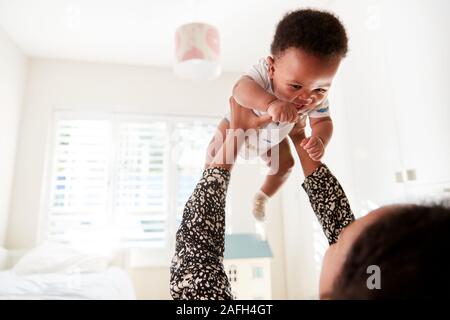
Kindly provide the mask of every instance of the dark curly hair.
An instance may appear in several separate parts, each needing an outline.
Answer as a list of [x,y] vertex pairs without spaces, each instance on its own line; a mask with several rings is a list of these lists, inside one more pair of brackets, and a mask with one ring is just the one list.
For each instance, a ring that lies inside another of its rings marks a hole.
[[302,9],[287,13],[277,25],[273,41],[271,45],[271,54],[275,56],[279,56],[286,50],[292,47],[303,50],[318,57],[327,59],[337,57],[342,58],[346,56],[348,49],[348,38],[344,27],[338,18],[333,14],[329,12],[312,9]]
[[[331,299],[421,299],[450,298],[450,276],[450,260],[448,256],[450,249],[450,209],[447,205],[441,204],[439,205],[410,205],[396,208],[394,212],[387,214],[371,225],[358,237],[348,255],[337,280],[330,295]],[[380,269],[381,289],[368,289],[367,280],[370,276],[367,272],[367,267],[376,264]]]

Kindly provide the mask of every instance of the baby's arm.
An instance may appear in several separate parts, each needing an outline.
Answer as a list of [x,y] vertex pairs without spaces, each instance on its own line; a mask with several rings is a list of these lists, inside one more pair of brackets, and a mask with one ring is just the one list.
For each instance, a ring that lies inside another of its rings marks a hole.
[[244,107],[252,109],[256,109],[263,112],[267,112],[268,107],[270,103],[277,99],[276,97],[265,90],[254,80],[248,76],[242,76],[233,87],[233,96],[237,103]]
[[298,111],[296,106],[289,102],[280,100],[275,96],[268,92],[249,76],[243,76],[238,81],[233,88],[233,97],[237,103],[244,107],[251,109],[256,109],[260,111],[265,112],[272,116],[272,120],[278,122],[296,122],[298,117]]
[[315,136],[320,138],[322,141],[325,147],[326,147],[331,139],[333,131],[333,125],[331,117],[313,118],[309,117],[310,125],[312,131],[311,136]]

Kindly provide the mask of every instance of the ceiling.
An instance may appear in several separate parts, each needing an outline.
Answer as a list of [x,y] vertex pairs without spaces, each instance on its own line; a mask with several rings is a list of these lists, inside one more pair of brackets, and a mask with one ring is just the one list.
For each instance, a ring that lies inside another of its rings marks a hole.
[[285,12],[302,6],[329,7],[333,0],[230,0],[226,1],[206,0],[19,0],[0,0],[0,25],[23,52],[29,56],[90,61],[96,61],[140,65],[172,66],[174,54],[174,33],[177,27],[185,22],[200,21],[211,23],[219,29],[221,40],[221,62],[224,70],[240,72],[259,57],[267,55],[276,24]]

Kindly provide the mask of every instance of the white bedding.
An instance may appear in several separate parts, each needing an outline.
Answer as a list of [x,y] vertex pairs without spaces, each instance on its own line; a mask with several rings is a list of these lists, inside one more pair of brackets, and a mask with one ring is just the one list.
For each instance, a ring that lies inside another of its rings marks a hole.
[[102,299],[125,300],[136,299],[132,283],[128,273],[119,267],[112,266],[101,272],[85,273],[42,273],[22,275],[10,270],[0,272],[0,299],[53,299],[57,300],[88,299]]
[[115,299],[119,300],[130,299],[136,299],[132,282],[127,272],[123,269],[113,264],[112,256],[95,253],[82,252],[66,245],[51,243],[45,243],[33,249],[27,251],[5,271],[0,271],[0,299]]

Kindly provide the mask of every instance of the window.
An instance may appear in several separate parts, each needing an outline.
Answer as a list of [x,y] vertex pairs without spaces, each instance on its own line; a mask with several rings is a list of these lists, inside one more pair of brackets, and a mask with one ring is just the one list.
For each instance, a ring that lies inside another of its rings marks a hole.
[[110,131],[112,125],[106,121],[72,120],[74,121],[62,120],[57,122],[56,145],[54,152],[53,174],[51,184],[50,210],[48,220],[48,238],[62,242],[66,242],[73,232],[91,232],[97,227],[105,224],[107,219],[106,215],[108,202],[108,170],[111,141]]
[[228,277],[230,282],[237,282],[237,267],[234,265],[230,265],[228,271]]
[[202,171],[206,156],[206,148],[212,137],[215,131],[215,127],[200,125],[184,121],[186,122],[177,122],[175,126],[175,133],[174,138],[177,142],[177,148],[174,153],[175,156],[178,160],[174,169],[177,175],[176,184],[176,218],[176,227],[181,221],[184,205],[194,188]]
[[263,278],[263,268],[258,266],[254,266],[253,268],[252,266],[252,271],[253,279],[259,279]]
[[47,196],[48,204],[45,214],[45,229],[43,234],[46,239],[63,243],[70,243],[88,238],[92,246],[101,241],[124,247],[140,248],[169,249],[173,244],[176,229],[181,220],[183,207],[194,188],[203,170],[206,148],[215,130],[217,119],[203,118],[150,117],[142,116],[134,117],[112,114],[96,116],[86,116],[69,113],[57,113],[55,121],[54,140]]
[[160,247],[164,246],[168,214],[168,186],[165,178],[168,174],[168,169],[166,165],[165,149],[169,146],[167,131],[169,126],[163,121],[149,121],[144,123],[126,122],[119,122],[117,140],[115,149],[112,196],[112,211],[117,225],[121,226],[122,236],[122,241],[133,246],[145,246]]

